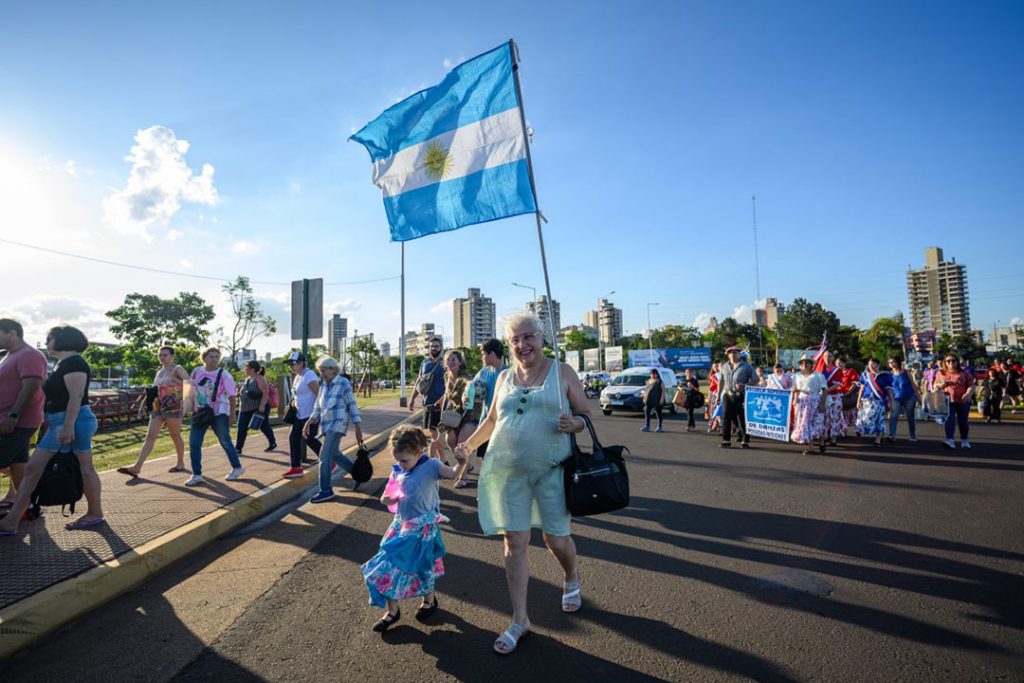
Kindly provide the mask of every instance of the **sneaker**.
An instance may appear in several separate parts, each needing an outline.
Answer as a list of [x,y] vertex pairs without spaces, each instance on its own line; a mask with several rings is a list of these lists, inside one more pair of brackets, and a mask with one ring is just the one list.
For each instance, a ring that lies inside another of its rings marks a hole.
[[642,432],[648,432],[650,431],[649,427],[645,426],[641,427],[641,429]]
[[746,449],[750,447],[749,442],[745,441],[744,441],[740,443],[740,447],[744,449]]
[[245,467],[238,467],[232,469],[230,473],[225,477],[225,480],[230,481],[234,481],[238,480],[245,471]]
[[185,486],[193,487],[202,484],[204,481],[202,476],[198,474],[194,474],[185,482]]
[[662,427],[657,427],[655,430],[656,433],[660,433],[664,431]]
[[960,441],[960,447],[964,449],[971,449],[971,445],[969,441],[965,440]]
[[917,443],[917,438],[915,437],[911,437],[907,440],[912,444]]
[[731,442],[729,441],[723,441],[718,445],[722,448],[727,448],[731,447]]
[[265,450],[264,448],[264,452],[271,452],[277,449],[277,443],[269,445]]
[[285,478],[300,478],[304,476],[305,472],[302,468],[298,467],[294,467],[296,468],[291,468],[286,471],[283,476]]
[[945,439],[944,444],[947,448],[951,449],[955,449],[955,443],[953,439]]
[[332,489],[331,491],[319,491],[313,496],[309,500],[310,503],[315,504],[322,503],[330,500],[335,498],[335,494]]

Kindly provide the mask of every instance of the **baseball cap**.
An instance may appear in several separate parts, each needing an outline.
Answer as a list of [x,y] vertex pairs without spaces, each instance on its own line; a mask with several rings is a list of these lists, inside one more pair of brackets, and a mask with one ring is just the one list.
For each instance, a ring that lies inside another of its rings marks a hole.
[[733,345],[725,349],[726,354],[727,353],[735,351],[741,351],[741,349],[737,346]]
[[306,362],[306,356],[300,352],[294,351],[285,359],[285,363],[288,364],[299,362]]

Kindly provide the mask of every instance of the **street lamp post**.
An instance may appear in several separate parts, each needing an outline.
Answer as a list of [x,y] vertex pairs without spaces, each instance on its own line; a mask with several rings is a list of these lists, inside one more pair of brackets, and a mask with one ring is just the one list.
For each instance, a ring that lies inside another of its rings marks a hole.
[[531,286],[520,284],[513,281],[511,284],[518,287],[531,290],[533,297],[531,301],[535,304],[537,300],[536,292],[536,288]]
[[657,302],[647,302],[647,326],[649,345],[649,352],[653,358],[653,331],[651,327],[650,310],[651,306],[656,306],[660,304]]

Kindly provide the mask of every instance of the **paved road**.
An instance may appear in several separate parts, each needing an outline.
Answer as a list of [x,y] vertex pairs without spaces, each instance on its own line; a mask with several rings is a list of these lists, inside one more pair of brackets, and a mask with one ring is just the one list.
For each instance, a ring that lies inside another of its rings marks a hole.
[[[479,535],[472,488],[444,492],[448,575],[438,583],[442,609],[427,626],[412,619],[413,605],[407,605],[401,622],[383,637],[368,630],[379,613],[368,606],[357,566],[373,554],[390,517],[378,504],[348,493],[332,511],[308,507],[256,533],[263,548],[252,568],[234,557],[241,539],[227,539],[206,556],[184,564],[0,668],[0,676],[55,678],[75,667],[77,680],[314,681],[556,680],[561,681],[733,680],[928,681],[1024,680],[1024,502],[1024,426],[973,427],[973,451],[941,450],[937,425],[923,426],[924,443],[878,450],[846,443],[823,456],[802,456],[796,446],[758,442],[749,451],[719,449],[713,436],[683,433],[682,422],[671,421],[665,434],[641,434],[636,417],[597,418],[603,440],[631,447],[633,505],[625,511],[578,522],[573,529],[581,556],[585,609],[576,616],[560,613],[558,567],[538,541],[532,546],[531,616],[535,629],[512,658],[493,655],[490,643],[509,620],[500,542]],[[178,603],[166,596],[195,576],[209,576]],[[233,565],[227,581],[199,572],[216,564]],[[258,590],[249,587],[259,572],[265,582]]]

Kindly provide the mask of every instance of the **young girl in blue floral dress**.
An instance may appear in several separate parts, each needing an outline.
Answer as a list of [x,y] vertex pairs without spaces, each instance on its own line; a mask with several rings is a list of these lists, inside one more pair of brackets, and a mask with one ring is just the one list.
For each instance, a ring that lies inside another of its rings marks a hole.
[[361,567],[372,605],[388,608],[386,614],[373,625],[373,631],[383,632],[400,619],[399,600],[422,596],[422,602],[417,610],[416,618],[423,621],[437,610],[438,602],[434,592],[435,580],[444,574],[443,558],[445,550],[439,525],[449,520],[440,513],[439,478],[454,479],[455,470],[426,454],[429,443],[425,431],[407,424],[394,430],[388,441],[396,462],[381,502],[396,514],[382,539],[379,552]]

